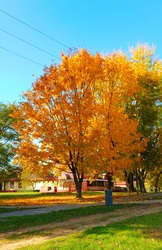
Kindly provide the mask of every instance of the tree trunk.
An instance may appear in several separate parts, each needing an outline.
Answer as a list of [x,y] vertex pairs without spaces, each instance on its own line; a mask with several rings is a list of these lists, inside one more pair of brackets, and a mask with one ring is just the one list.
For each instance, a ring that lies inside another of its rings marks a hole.
[[80,179],[78,182],[77,180],[76,187],[76,198],[82,198],[82,182]]
[[157,175],[155,181],[155,192],[158,192],[158,184],[160,176],[162,173],[162,171],[160,171]]
[[142,187],[143,193],[146,193],[145,180],[145,178],[142,178]]
[[107,185],[108,190],[112,190],[111,189],[113,185],[112,180],[112,173],[108,172],[107,174],[108,186]]
[[75,170],[71,172],[73,173],[73,175],[76,188],[76,198],[82,198],[82,185],[84,176],[83,173],[80,175],[79,176],[79,172],[78,174]]
[[6,181],[4,181],[4,190],[6,190]]
[[135,170],[136,182],[136,190],[138,194],[140,191],[138,177],[137,170]]
[[147,172],[143,169],[139,169],[139,171],[137,168],[136,175],[136,182],[138,183],[139,189],[138,191],[142,193],[146,193],[145,182]]
[[126,182],[128,189],[129,193],[134,192],[135,192],[135,190],[133,181],[134,177],[133,179],[134,175],[133,177],[133,172],[127,172],[125,171]]
[[140,191],[142,193],[146,193],[146,190],[144,182],[145,182],[143,178],[139,177],[139,181]]
[[128,178],[129,184],[129,188],[130,192],[135,192],[134,184],[133,180],[134,178],[132,177],[134,177],[132,172],[130,172]]

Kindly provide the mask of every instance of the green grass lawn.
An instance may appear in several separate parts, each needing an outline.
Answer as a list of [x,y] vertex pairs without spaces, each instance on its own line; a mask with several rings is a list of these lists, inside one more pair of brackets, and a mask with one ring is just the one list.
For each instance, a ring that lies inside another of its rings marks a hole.
[[0,213],[2,213],[9,212],[22,210],[23,209],[15,208],[9,208],[5,207],[7,208],[0,208]]
[[89,250],[162,250],[162,213],[157,214],[142,216],[138,217],[129,219],[121,222],[111,224],[104,226],[89,228],[82,232],[66,236],[56,238],[52,240],[46,241],[45,243],[22,248],[20,250],[33,250],[37,249],[42,250],[80,250],[84,249]]
[[51,193],[43,194],[39,192],[29,191],[25,191],[23,192],[12,192],[14,193],[10,192],[12,193],[8,192],[9,193],[5,192],[7,193],[4,192],[0,193],[0,200],[4,199],[15,198],[23,198],[34,197],[32,198],[38,197],[42,197],[51,195],[60,196],[67,196],[74,195],[75,198],[75,194],[73,193],[62,193],[64,192],[60,193]]
[[[37,206],[33,207],[24,207],[26,208],[22,207],[16,207],[12,208],[8,207],[0,207],[0,215],[2,213],[11,212],[23,210],[32,209],[36,209],[41,207],[36,207]],[[44,206],[40,206],[42,207]]]
[[[137,207],[141,205],[135,205],[131,204],[129,205],[114,205],[110,207],[110,206],[101,205],[97,206],[84,207],[75,209],[65,210],[43,214],[33,215],[29,215],[17,217],[16,216],[4,218],[0,218],[0,233],[10,231],[27,227],[31,227],[41,225],[47,224],[53,222],[57,222],[64,221],[69,219],[81,217],[94,214],[102,213],[106,213],[129,207]],[[146,207],[147,209],[147,204]]]

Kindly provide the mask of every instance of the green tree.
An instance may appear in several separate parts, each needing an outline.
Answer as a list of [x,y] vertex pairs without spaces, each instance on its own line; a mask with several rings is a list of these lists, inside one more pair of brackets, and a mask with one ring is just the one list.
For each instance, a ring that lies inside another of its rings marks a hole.
[[152,150],[153,155],[152,158],[153,158],[151,171],[149,172],[148,176],[149,182],[150,180],[151,187],[153,187],[155,192],[157,192],[162,186],[162,128],[158,129],[157,128],[156,135],[155,139],[156,138],[155,142],[154,151]]
[[0,179],[4,181],[4,183],[7,179],[11,178],[16,177],[19,171],[18,167],[13,165],[12,162],[13,158],[15,154],[14,152],[15,144],[18,140],[18,134],[16,130],[12,127],[12,124],[15,119],[10,116],[13,112],[14,109],[14,105],[0,103]]
[[[127,111],[133,119],[135,119],[139,121],[138,131],[142,133],[141,140],[148,137],[148,143],[145,151],[141,153],[141,162],[132,167],[132,171],[126,172],[126,176],[130,178],[131,175],[131,179],[132,183],[135,175],[136,180],[136,184],[138,191],[142,192],[146,192],[144,183],[148,172],[153,170],[156,164],[156,160],[159,154],[156,149],[158,141],[157,135],[157,131],[160,127],[160,119],[162,96],[161,98],[162,80],[162,62],[155,57],[155,48],[153,47],[150,48],[147,44],[144,45],[139,45],[131,51],[131,56],[130,60],[132,61],[134,69],[136,73],[138,81],[141,87],[141,91],[137,92],[135,98],[131,100],[127,103]],[[133,184],[132,187],[133,192]]]

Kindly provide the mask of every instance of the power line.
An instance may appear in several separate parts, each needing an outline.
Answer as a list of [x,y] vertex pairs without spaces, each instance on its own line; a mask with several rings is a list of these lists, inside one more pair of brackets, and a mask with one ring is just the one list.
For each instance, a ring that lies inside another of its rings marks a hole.
[[69,49],[69,48],[70,47],[65,44],[61,42],[46,34],[37,29],[30,25],[24,22],[10,14],[0,9],[1,12],[9,16],[14,19],[30,28],[46,37],[56,42],[65,47]]
[[56,58],[60,60],[60,58],[43,49],[39,48],[39,47],[34,45],[31,43],[30,43],[23,39],[14,35],[15,34],[12,34],[9,32],[5,30],[0,28],[0,32],[1,31],[19,40],[27,44],[28,44],[33,47],[43,52]]
[[36,64],[40,66],[44,66],[42,67],[46,66],[44,65],[32,60],[33,59],[30,59],[19,54],[5,48],[0,46],[0,49],[4,50],[11,53],[24,59]]

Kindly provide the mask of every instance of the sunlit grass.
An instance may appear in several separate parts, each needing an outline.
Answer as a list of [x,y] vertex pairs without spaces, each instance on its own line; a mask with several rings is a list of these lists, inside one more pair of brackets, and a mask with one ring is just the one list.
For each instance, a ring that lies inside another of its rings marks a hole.
[[[65,225],[62,227],[58,225],[57,227],[55,226],[54,225],[54,230],[52,229],[47,227],[47,228],[40,229],[27,231],[26,232],[14,233],[9,236],[8,236],[4,239],[5,241],[7,240],[11,242],[20,240],[21,239],[31,239],[32,237],[43,236],[49,236],[51,237],[53,235],[58,231],[60,232],[60,230],[63,231],[59,228],[61,227],[64,231],[64,229],[68,231],[69,229],[74,228],[79,224],[79,226],[83,226],[87,224],[86,220],[83,219],[83,220],[76,224],[72,226],[67,223],[67,225]],[[110,218],[110,215],[108,214],[103,214],[102,217],[95,221],[97,225],[97,221],[103,222],[109,218]],[[122,215],[120,214],[111,214],[111,219],[114,218],[120,217]]]
[[135,207],[139,208],[137,207],[141,205],[135,205],[131,204],[133,205],[114,205],[110,207],[110,206],[101,205],[97,206],[83,207],[73,209],[57,211],[49,212],[51,213],[33,215],[29,215],[17,217],[16,216],[4,218],[0,218],[0,232],[6,232],[24,228],[27,227],[31,227],[35,226],[44,225],[53,222],[57,222],[66,221],[70,219],[77,218],[85,216],[92,215],[100,213],[107,213],[121,209],[127,208],[130,207]]
[[46,241],[45,243],[41,244],[34,245],[29,247],[21,248],[21,250],[25,249],[30,250],[40,249],[41,250],[49,250],[53,249],[62,250],[79,250],[86,249],[91,250],[95,249],[100,250],[117,250],[115,249],[124,250],[162,250],[162,212],[157,214],[137,217],[129,219],[122,222],[114,223],[106,226],[96,227],[90,228],[82,232],[66,236],[56,238],[52,240]]

